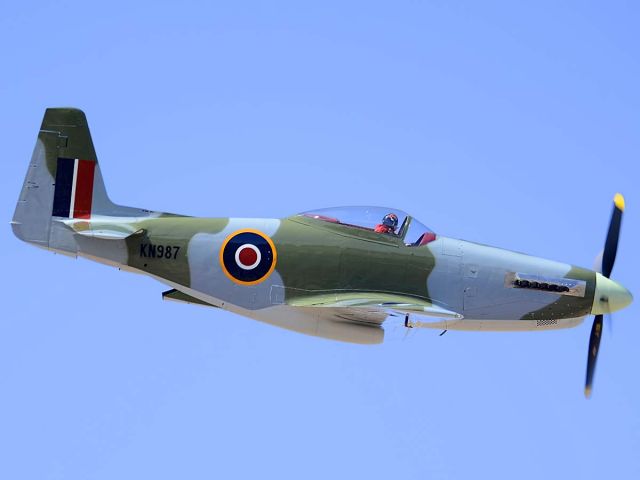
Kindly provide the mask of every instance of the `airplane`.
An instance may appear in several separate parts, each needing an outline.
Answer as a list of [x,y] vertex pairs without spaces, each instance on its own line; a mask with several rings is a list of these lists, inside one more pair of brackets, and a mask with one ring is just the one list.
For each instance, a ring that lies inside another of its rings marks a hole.
[[590,336],[584,395],[590,397],[602,330],[603,315],[623,309],[633,301],[630,291],[610,278],[615,259],[625,202],[623,196],[617,193],[604,249],[595,270],[440,235],[399,209],[371,207],[340,207],[310,211],[280,219],[232,218],[200,218],[114,204],[107,195],[85,114],[76,108],[48,108],[45,113],[11,224],[17,238],[44,249],[73,257],[81,257],[154,278],[171,288],[162,293],[162,299],[217,308],[304,334],[351,343],[376,344],[384,340],[383,322],[398,316],[406,328],[424,327],[443,330],[502,331],[538,331],[576,327],[589,315],[595,315]]

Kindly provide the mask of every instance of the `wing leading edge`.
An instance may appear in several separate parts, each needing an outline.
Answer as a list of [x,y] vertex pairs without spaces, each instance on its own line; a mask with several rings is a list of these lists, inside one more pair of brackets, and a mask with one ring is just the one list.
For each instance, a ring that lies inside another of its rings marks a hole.
[[347,292],[345,293],[336,293],[312,295],[296,298],[286,303],[292,307],[307,307],[331,309],[335,315],[344,320],[372,324],[381,324],[390,315],[394,316],[410,314],[414,314],[438,318],[459,320],[464,317],[460,314],[423,300],[412,297],[376,292]]

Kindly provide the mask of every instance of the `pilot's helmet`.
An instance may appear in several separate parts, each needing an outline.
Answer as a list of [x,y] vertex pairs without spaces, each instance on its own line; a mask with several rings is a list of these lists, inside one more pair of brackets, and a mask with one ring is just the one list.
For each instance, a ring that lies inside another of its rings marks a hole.
[[384,216],[382,221],[383,225],[393,228],[395,230],[398,224],[398,219],[397,215],[393,213],[390,213]]

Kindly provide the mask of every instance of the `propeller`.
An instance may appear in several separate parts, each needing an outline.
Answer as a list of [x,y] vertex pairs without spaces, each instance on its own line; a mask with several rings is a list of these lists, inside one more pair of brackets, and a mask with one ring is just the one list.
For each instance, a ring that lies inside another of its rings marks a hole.
[[[602,261],[599,269],[604,277],[609,278],[615,262],[617,252],[622,216],[625,206],[624,198],[621,194],[617,193],[614,198],[614,205],[604,249],[602,253]],[[590,336],[587,363],[585,387],[585,397],[589,398],[591,394],[594,375],[603,327],[603,314],[597,314],[594,318]],[[608,298],[603,298],[602,301],[608,302]]]

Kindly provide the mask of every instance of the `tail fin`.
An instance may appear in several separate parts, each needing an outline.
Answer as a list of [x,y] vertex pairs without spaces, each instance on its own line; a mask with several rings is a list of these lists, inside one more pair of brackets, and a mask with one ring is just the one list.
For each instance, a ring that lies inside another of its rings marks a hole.
[[51,108],[46,110],[36,144],[12,221],[12,227],[16,236],[22,240],[46,248],[57,248],[61,246],[52,244],[52,227],[57,220],[70,219],[88,219],[96,215],[127,217],[148,215],[149,211],[116,205],[108,199],[85,115],[81,110],[70,108]]

